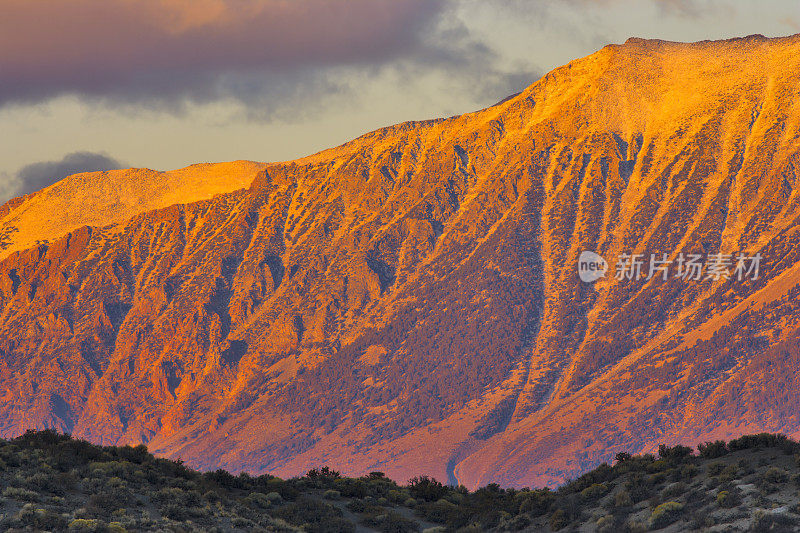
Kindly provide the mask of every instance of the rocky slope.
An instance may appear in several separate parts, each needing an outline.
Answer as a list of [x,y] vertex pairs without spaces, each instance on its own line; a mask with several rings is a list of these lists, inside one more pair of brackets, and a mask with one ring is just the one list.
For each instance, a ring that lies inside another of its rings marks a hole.
[[[260,166],[246,164],[202,177],[191,167],[152,201],[147,191],[160,180],[142,181],[138,171],[73,176],[35,195],[5,204],[1,229],[10,244],[0,266],[0,435],[13,436],[28,428],[53,427],[103,444],[146,443],[154,451],[198,466],[290,475],[327,463],[351,475],[379,469],[400,480],[422,473],[473,487],[496,481],[516,486],[556,483],[624,450],[649,451],[659,443],[694,442],[762,430],[800,434],[796,377],[800,315],[800,195],[800,36],[779,39],[751,38],[689,44],[631,39],[555,70],[517,96],[475,114],[387,127],[306,159]],[[615,279],[615,258],[627,253],[678,261],[681,254],[762,256],[758,278],[703,279],[663,278]],[[600,253],[611,264],[607,277],[589,285],[578,278],[578,256],[586,249]],[[117,200],[106,191],[139,187],[138,201]],[[57,188],[82,192],[84,200],[64,198]],[[86,183],[104,183],[95,197]]]

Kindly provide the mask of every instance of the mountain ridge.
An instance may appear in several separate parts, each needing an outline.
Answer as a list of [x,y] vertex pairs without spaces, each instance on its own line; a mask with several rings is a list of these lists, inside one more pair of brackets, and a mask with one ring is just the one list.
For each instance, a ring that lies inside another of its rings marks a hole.
[[[675,439],[729,438],[739,432],[770,431],[799,434],[788,372],[779,393],[747,378],[748,374],[789,367],[796,356],[798,239],[800,146],[797,78],[800,37],[688,44],[634,41],[608,47],[552,71],[517,96],[486,109],[452,118],[403,123],[371,132],[342,145],[289,163],[252,164],[234,180],[217,179],[203,198],[120,217],[112,227],[78,228],[36,247],[16,251],[0,262],[0,373],[7,407],[0,412],[0,435],[14,435],[30,427],[54,427],[104,444],[147,443],[152,450],[195,466],[291,475],[325,462],[353,475],[380,468],[398,480],[425,473],[474,487],[497,480],[510,485],[549,485],[589,468],[620,450],[649,451],[669,433]],[[577,277],[578,254],[592,249],[609,260],[620,254],[764,253],[763,276],[757,280],[617,280],[611,275],[589,286]],[[733,390],[747,399],[737,408]]]

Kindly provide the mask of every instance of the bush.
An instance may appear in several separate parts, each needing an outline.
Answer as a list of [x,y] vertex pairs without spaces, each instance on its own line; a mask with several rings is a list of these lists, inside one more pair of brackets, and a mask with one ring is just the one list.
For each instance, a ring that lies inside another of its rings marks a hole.
[[436,502],[426,505],[424,509],[424,515],[427,520],[438,523],[448,523],[452,521],[463,511],[456,505],[448,501],[441,499]]
[[717,461],[709,464],[707,468],[707,472],[709,476],[717,476],[722,473],[726,466],[725,463]]
[[22,501],[35,502],[39,500],[39,495],[35,492],[27,489],[16,487],[7,487],[2,491],[2,496],[6,498]]
[[796,531],[797,519],[784,513],[766,512],[757,510],[750,525],[749,531],[756,533],[772,533]]
[[789,440],[787,436],[778,434],[761,433],[761,434],[743,436],[738,439],[731,440],[728,444],[729,450],[733,451],[749,449],[758,449],[768,447],[778,447],[787,454],[798,449],[798,444]]
[[393,511],[367,518],[365,524],[384,533],[406,533],[417,532],[419,529],[416,523]]
[[719,440],[712,442],[708,442],[704,444],[699,444],[697,448],[702,458],[711,459],[723,457],[729,453],[728,444],[723,441]]
[[649,522],[650,527],[654,529],[660,529],[676,521],[681,515],[684,508],[684,504],[677,502],[672,501],[663,503],[655,508],[651,515]]
[[625,490],[621,490],[615,495],[614,500],[614,506],[619,508],[623,508],[630,507],[633,503],[630,493]]
[[721,483],[729,483],[738,477],[739,471],[738,467],[732,464],[725,467],[719,476]]
[[625,452],[620,452],[616,454],[615,459],[617,463],[620,463],[628,461],[632,458],[632,454]]
[[541,516],[549,511],[556,499],[554,493],[548,489],[536,489],[538,490],[527,491],[519,493],[517,497],[520,501],[518,512],[530,514],[535,517]]
[[775,484],[780,484],[788,482],[788,474],[783,470],[779,469],[775,467],[771,467],[767,469],[763,475],[764,482]]
[[556,509],[551,515],[549,521],[549,526],[553,531],[557,531],[566,527],[569,523],[567,516],[563,509]]
[[430,502],[436,501],[442,498],[447,494],[448,490],[442,483],[428,476],[418,476],[409,481],[408,489],[414,499],[419,499]]
[[49,510],[35,508],[32,504],[25,504],[18,514],[18,518],[24,525],[40,531],[63,529],[67,526],[67,521],[57,513]]
[[681,479],[685,480],[689,480],[693,478],[698,474],[699,470],[697,466],[692,464],[685,464],[680,467],[679,474]]
[[611,515],[607,515],[599,518],[596,523],[597,531],[601,533],[612,533],[618,530],[615,518]]
[[661,444],[658,449],[659,457],[667,462],[675,464],[683,462],[692,456],[692,449],[686,446],[678,445],[671,447]]
[[506,530],[515,531],[519,531],[524,529],[530,526],[531,522],[530,518],[525,515],[518,515],[506,521],[502,529]]
[[683,495],[687,492],[688,488],[684,483],[679,482],[669,485],[663,490],[661,495],[666,499],[678,497]]
[[740,503],[740,499],[737,494],[738,493],[724,490],[718,493],[716,499],[718,505],[723,508],[731,508],[735,507]]
[[595,483],[581,491],[581,496],[584,500],[591,501],[597,500],[607,494],[610,488],[607,484],[603,483]]
[[105,524],[102,521],[93,519],[75,519],[70,522],[68,526],[69,530],[73,531],[90,532],[101,532],[106,530]]
[[259,492],[253,492],[248,495],[244,500],[247,505],[254,508],[266,509],[271,507],[272,503],[267,495]]
[[325,478],[330,479],[336,479],[341,478],[340,472],[334,470],[327,466],[325,466],[320,469],[314,469],[307,471],[306,477],[313,479]]

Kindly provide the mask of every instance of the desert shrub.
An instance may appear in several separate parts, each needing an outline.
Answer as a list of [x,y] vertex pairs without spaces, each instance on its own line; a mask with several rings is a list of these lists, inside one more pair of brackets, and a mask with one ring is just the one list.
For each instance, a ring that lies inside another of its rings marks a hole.
[[160,508],[161,514],[166,517],[176,521],[186,521],[191,515],[188,508],[175,502],[168,502]]
[[632,454],[625,452],[618,452],[615,457],[615,462],[620,463],[628,461],[632,458]]
[[764,481],[768,483],[779,484],[786,483],[788,480],[788,476],[787,472],[781,469],[774,467],[770,467],[764,472],[763,477]]
[[729,483],[738,477],[739,473],[739,470],[737,466],[732,464],[725,467],[719,476],[721,483]]
[[266,494],[258,492],[253,492],[244,498],[244,503],[253,508],[260,509],[268,509],[272,505]]
[[724,441],[719,440],[712,442],[707,442],[704,444],[699,444],[697,448],[701,457],[707,459],[713,459],[723,457],[729,453],[728,444]]
[[141,464],[153,458],[149,453],[147,448],[144,444],[140,444],[132,447],[128,445],[117,448],[116,451],[119,458],[135,464]]
[[550,510],[556,499],[555,494],[548,489],[538,489],[519,493],[516,497],[519,501],[518,513],[528,513],[534,517],[542,516]]
[[671,447],[661,444],[658,449],[658,453],[660,458],[672,464],[679,464],[689,459],[692,455],[692,449],[686,446],[678,445]]
[[223,488],[234,489],[239,489],[243,488],[241,485],[242,480],[239,479],[223,469],[219,469],[215,471],[204,473],[203,477],[207,480]]
[[384,533],[406,533],[417,532],[419,529],[415,522],[406,518],[395,511],[389,511],[389,512],[368,517],[363,521],[366,525]]
[[19,448],[15,445],[10,444],[0,448],[0,460],[2,460],[6,468],[12,468],[20,466],[21,462],[21,457],[19,452]]
[[67,520],[58,514],[52,511],[44,509],[36,508],[30,503],[24,505],[18,514],[18,518],[22,524],[35,530],[44,531],[63,529],[67,526]]
[[[338,524],[344,532],[355,530],[351,524],[343,520],[341,510],[327,503],[303,495],[298,500],[275,510],[275,516],[282,518],[292,524],[303,525],[309,531],[319,532],[330,531],[338,531],[332,527]],[[329,527],[333,529],[325,529]]]
[[624,484],[624,489],[630,496],[634,504],[649,498],[653,493],[652,487],[647,479],[639,473],[634,473]]
[[358,497],[363,498],[372,492],[375,494],[382,493],[379,489],[362,479],[349,479],[341,478],[333,481],[335,487],[343,496],[350,497]]
[[3,497],[20,501],[35,502],[39,500],[39,493],[24,488],[18,487],[7,487],[3,490],[2,495]]
[[424,516],[427,520],[438,523],[449,523],[455,521],[455,518],[463,511],[456,505],[443,499],[441,499],[433,503],[426,504],[423,509]]
[[116,493],[104,492],[98,492],[89,496],[87,503],[87,508],[99,515],[105,515],[119,508],[125,501],[129,501],[128,498],[119,498]]
[[240,516],[235,516],[237,517],[232,518],[231,523],[238,528],[242,528],[246,530],[253,530],[257,528],[257,524],[251,520]]
[[710,463],[707,467],[707,474],[710,476],[717,476],[722,473],[726,466],[725,463],[717,461],[717,462]]
[[611,481],[616,477],[617,473],[612,467],[605,463],[603,463],[593,470],[583,475],[571,482],[560,488],[558,492],[567,493],[579,493],[590,486],[605,483]]
[[370,506],[363,500],[361,499],[354,499],[347,503],[346,508],[354,513],[365,513]]
[[69,531],[90,532],[104,532],[108,530],[105,523],[99,520],[93,519],[79,519],[81,518],[72,520],[68,526]]
[[581,496],[584,500],[589,501],[594,501],[602,497],[609,492],[610,488],[609,484],[603,483],[596,483],[588,487],[587,487],[581,491]]
[[339,491],[335,490],[326,490],[323,494],[323,498],[330,500],[337,500],[341,498],[341,494]]
[[618,529],[616,521],[613,515],[606,515],[601,517],[596,521],[597,531],[601,533],[615,533]]
[[761,510],[757,510],[754,515],[748,531],[755,533],[776,533],[796,531],[797,519],[785,513],[765,512]]
[[655,461],[655,457],[651,454],[642,454],[644,455],[632,456],[622,461],[617,463],[614,467],[615,474],[618,476],[627,473],[634,473],[646,471],[649,465]]
[[519,531],[524,529],[530,526],[531,520],[528,516],[524,515],[519,515],[506,519],[500,526],[501,530],[506,531]]
[[261,479],[255,483],[256,488],[261,492],[268,494],[273,493],[277,493],[285,500],[293,501],[300,495],[301,491],[293,482],[284,481],[278,478],[272,478],[270,479]]
[[688,488],[686,484],[678,482],[669,485],[662,491],[661,496],[666,499],[678,497],[683,495],[687,493]]
[[681,515],[684,508],[684,504],[674,501],[670,501],[661,504],[654,509],[650,517],[649,522],[650,527],[654,529],[659,529],[665,527],[678,519]]
[[748,460],[743,458],[737,462],[737,466],[742,475],[749,475],[755,472],[752,462]]
[[762,434],[746,435],[737,439],[731,440],[728,444],[728,448],[732,451],[750,449],[757,449],[771,447],[777,447],[784,451],[792,450],[796,448],[798,444],[789,440],[787,436],[778,434],[760,433]]
[[64,487],[56,476],[54,471],[51,470],[47,470],[42,472],[37,472],[26,479],[25,486],[29,489],[40,493],[44,492],[52,494],[63,495],[64,493]]
[[630,507],[633,503],[631,496],[629,492],[625,490],[621,490],[615,495],[614,500],[614,506],[618,508],[623,508]]
[[634,520],[627,523],[624,530],[627,533],[644,533],[648,529],[645,524],[636,520]]
[[312,469],[307,472],[306,477],[313,479],[317,479],[321,478],[326,479],[336,479],[341,478],[340,472],[334,470],[327,466],[324,466],[320,469]]
[[566,527],[570,523],[567,516],[563,509],[556,509],[551,515],[549,519],[549,525],[551,530],[556,531],[560,530]]
[[166,504],[169,503],[175,503],[187,507],[194,507],[200,505],[202,500],[200,494],[194,491],[189,491],[176,487],[165,487],[158,490],[152,497],[153,501]]
[[404,502],[408,498],[408,494],[405,493],[400,490],[396,489],[391,489],[393,490],[388,491],[387,496],[388,500],[395,504],[399,504]]
[[413,498],[430,502],[436,501],[447,495],[448,489],[442,483],[428,476],[418,476],[409,481],[408,489]]
[[691,530],[695,531],[701,531],[707,528],[709,528],[715,525],[716,521],[713,516],[710,515],[706,512],[702,512],[698,511],[691,514],[689,521]]
[[731,508],[735,507],[740,503],[740,499],[738,495],[735,491],[731,491],[723,490],[718,493],[716,497],[717,504],[721,507],[726,508]]
[[680,475],[680,479],[685,480],[689,480],[693,478],[698,474],[699,470],[697,466],[693,464],[685,464],[681,466],[679,471]]

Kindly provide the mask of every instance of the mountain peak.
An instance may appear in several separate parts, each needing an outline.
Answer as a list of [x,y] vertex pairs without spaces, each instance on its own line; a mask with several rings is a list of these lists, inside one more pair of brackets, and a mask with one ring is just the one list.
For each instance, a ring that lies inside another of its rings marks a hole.
[[136,214],[181,203],[191,203],[250,186],[257,174],[267,165],[248,161],[236,161],[225,163],[207,163],[195,164],[183,169],[164,172],[141,168],[82,173],[69,176],[42,190],[8,202],[0,210],[0,259],[16,251],[51,242],[82,226],[88,225],[98,227],[124,222]]

